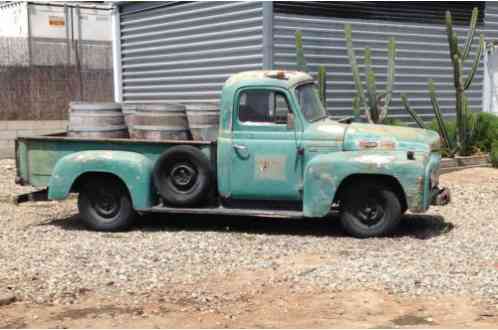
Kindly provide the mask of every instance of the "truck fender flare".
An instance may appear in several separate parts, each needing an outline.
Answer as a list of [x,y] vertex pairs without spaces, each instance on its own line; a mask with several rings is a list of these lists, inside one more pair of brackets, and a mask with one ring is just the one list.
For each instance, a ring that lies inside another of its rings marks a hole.
[[138,153],[125,151],[94,150],[90,151],[83,151],[67,155],[58,160],[52,172],[48,188],[48,198],[52,200],[61,200],[67,198],[74,186],[75,181],[83,175],[91,173],[100,173],[111,174],[119,178],[125,185],[129,191],[132,202],[135,209],[146,208],[152,207],[155,196],[152,187],[152,176],[153,162],[145,156]]
[[399,184],[400,190],[408,203],[408,207],[412,203],[411,196],[420,193],[417,191],[407,191],[405,187],[417,187],[416,178],[423,174],[423,166],[420,162],[410,161],[406,161],[406,153],[388,152],[368,153],[361,152],[344,152],[332,154],[320,155],[313,158],[307,165],[304,172],[303,207],[304,216],[309,217],[324,217],[330,212],[330,208],[342,183],[349,177],[359,175],[364,176],[383,177]]

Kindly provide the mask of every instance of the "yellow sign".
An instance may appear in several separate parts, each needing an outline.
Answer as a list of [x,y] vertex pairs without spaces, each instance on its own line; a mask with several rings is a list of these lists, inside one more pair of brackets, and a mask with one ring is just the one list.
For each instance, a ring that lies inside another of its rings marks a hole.
[[54,27],[62,27],[66,24],[65,23],[64,17],[50,16],[49,17],[49,26]]

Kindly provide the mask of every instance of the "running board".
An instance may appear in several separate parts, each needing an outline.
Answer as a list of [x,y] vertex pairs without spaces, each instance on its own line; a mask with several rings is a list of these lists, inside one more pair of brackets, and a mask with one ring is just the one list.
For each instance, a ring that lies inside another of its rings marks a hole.
[[261,217],[270,218],[285,218],[300,219],[304,217],[303,212],[299,211],[285,210],[275,210],[253,209],[228,208],[222,207],[200,208],[178,208],[163,206],[157,206],[146,209],[138,209],[135,211],[146,213],[156,213],[189,214],[216,215],[243,216]]

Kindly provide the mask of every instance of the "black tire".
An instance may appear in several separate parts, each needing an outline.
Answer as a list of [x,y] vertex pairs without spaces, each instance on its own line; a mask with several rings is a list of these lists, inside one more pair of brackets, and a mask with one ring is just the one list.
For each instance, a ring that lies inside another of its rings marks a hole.
[[159,194],[167,204],[181,207],[198,206],[206,202],[209,198],[213,186],[214,178],[209,160],[199,149],[192,146],[185,146],[183,145],[170,148],[161,155],[154,165],[153,176],[154,185]]
[[383,184],[372,181],[368,181],[363,183],[351,184],[343,195],[341,202],[341,222],[346,232],[354,237],[361,238],[375,237],[389,235],[398,224],[401,216],[401,204],[397,195],[390,189]]
[[100,231],[122,231],[128,229],[131,225],[136,217],[136,213],[133,209],[132,203],[127,189],[122,182],[117,179],[110,178],[94,177],[85,182],[79,192],[78,203],[79,212],[82,219],[87,227],[93,230]]

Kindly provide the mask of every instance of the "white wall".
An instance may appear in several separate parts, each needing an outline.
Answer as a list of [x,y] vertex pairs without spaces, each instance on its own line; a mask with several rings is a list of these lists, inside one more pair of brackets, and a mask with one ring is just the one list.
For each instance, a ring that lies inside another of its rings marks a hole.
[[78,13],[76,9],[70,10],[68,6],[66,14],[63,7],[53,7],[31,4],[30,7],[32,37],[39,38],[49,38],[60,39],[65,38],[68,32],[70,37],[78,40],[80,35],[82,40],[101,41],[111,41],[110,11],[91,9],[80,9],[80,15],[78,18]]
[[11,4],[6,4],[0,5],[0,37],[28,37],[27,3],[13,3]]
[[112,41],[111,16],[111,11],[107,11],[88,9],[81,9],[81,34],[83,40],[108,41]]

